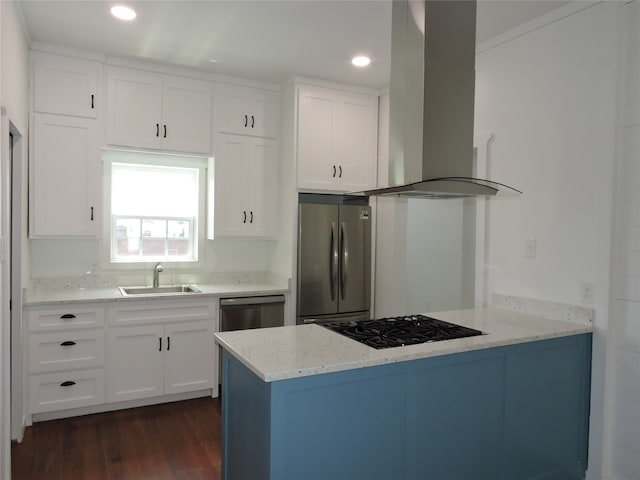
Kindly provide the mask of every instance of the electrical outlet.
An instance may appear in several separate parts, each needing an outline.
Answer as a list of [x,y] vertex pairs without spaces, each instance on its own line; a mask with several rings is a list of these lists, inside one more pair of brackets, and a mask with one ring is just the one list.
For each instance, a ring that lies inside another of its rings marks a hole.
[[536,239],[534,238],[530,238],[525,240],[525,257],[531,258],[535,258],[536,256],[537,250]]
[[594,284],[586,282],[581,284],[581,303],[588,304],[594,304]]

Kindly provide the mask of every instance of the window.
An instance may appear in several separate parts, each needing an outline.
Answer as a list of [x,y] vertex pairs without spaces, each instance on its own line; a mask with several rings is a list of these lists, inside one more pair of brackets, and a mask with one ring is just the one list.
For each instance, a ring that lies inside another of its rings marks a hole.
[[129,152],[105,151],[104,157],[107,168],[110,214],[109,236],[110,240],[111,261],[121,263],[162,261],[185,262],[196,262],[199,256],[199,247],[202,243],[204,193],[205,159],[165,155]]

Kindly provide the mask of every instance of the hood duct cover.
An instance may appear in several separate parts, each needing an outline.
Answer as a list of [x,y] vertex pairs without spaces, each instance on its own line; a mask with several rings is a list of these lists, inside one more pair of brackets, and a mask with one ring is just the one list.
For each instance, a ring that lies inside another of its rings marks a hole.
[[518,190],[496,182],[475,178],[473,147],[475,67],[476,1],[421,1],[393,0],[392,5],[392,32],[389,135],[389,179],[391,187],[367,191],[364,195],[399,195],[416,197],[441,198],[476,196],[491,196],[500,193],[523,193]]

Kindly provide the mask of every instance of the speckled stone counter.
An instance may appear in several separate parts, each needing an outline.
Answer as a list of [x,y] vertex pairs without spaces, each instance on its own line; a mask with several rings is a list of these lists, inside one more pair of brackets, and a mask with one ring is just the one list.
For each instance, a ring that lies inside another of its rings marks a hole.
[[128,301],[147,301],[154,298],[168,299],[173,298],[196,298],[204,296],[249,296],[283,294],[290,291],[288,279],[259,272],[255,273],[227,274],[201,278],[184,276],[167,276],[162,279],[162,286],[177,285],[193,285],[199,289],[200,293],[183,293],[151,295],[147,294],[135,296],[123,296],[117,286],[142,286],[151,284],[151,279],[143,276],[130,278],[108,278],[94,279],[88,282],[77,279],[55,279],[44,281],[34,281],[24,292],[24,302],[26,306],[97,302]]
[[487,335],[379,350],[361,344],[318,325],[304,325],[255,330],[223,332],[214,334],[218,343],[262,380],[268,382],[406,361],[560,337],[589,333],[593,331],[591,323],[579,323],[545,318],[497,308],[483,308],[426,314],[432,317],[483,331]]

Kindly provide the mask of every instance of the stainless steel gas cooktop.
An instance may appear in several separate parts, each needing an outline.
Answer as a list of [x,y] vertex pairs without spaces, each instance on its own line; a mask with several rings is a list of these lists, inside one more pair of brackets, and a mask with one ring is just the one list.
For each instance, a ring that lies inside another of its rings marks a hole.
[[327,323],[321,325],[327,328],[373,348],[380,349],[432,342],[482,335],[484,332],[418,314],[414,315],[353,322]]

